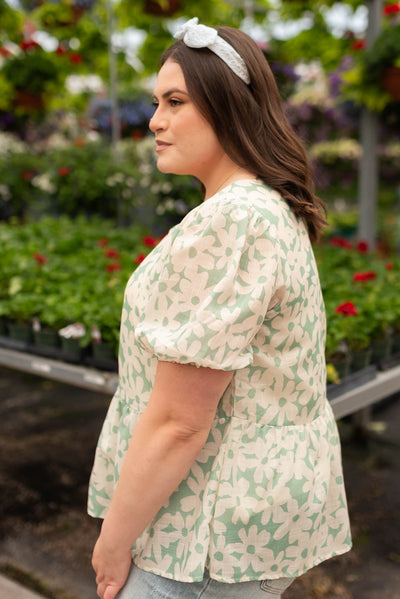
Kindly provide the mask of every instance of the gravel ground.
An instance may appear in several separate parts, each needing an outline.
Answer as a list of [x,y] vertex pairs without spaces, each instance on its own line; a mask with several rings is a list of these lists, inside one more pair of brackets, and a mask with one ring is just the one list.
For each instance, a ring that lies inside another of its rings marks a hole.
[[[97,439],[110,397],[6,369],[0,367],[0,571],[41,593],[49,599],[96,599],[93,573],[90,564],[91,551],[98,533],[98,523],[87,516],[85,511],[87,484]],[[354,547],[352,551],[316,567],[296,581],[284,595],[284,599],[400,599],[400,396],[383,403],[374,411],[371,431],[367,438],[354,440],[350,419],[340,422],[344,468],[352,525]]]

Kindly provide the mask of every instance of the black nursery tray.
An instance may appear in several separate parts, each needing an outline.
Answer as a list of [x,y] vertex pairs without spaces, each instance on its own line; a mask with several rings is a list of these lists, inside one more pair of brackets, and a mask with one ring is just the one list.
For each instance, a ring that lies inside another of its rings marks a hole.
[[90,367],[112,372],[117,372],[118,368],[118,363],[117,359],[103,359],[92,357],[88,351],[82,348],[76,352],[71,352],[65,351],[60,347],[50,347],[42,346],[32,343],[16,340],[9,337],[0,335],[0,347],[3,347],[14,350],[28,353],[56,360],[74,364],[86,365]]

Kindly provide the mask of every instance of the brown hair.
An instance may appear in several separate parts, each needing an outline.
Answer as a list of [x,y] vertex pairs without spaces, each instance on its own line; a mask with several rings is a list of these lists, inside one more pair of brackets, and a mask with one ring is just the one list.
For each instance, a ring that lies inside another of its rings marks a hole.
[[228,27],[217,27],[219,35],[235,48],[245,62],[250,76],[250,84],[246,85],[220,58],[207,48],[188,48],[182,41],[178,41],[165,51],[160,59],[163,65],[168,58],[177,62],[182,69],[189,94],[198,109],[211,125],[227,155],[237,164],[253,173],[267,185],[279,192],[291,207],[295,214],[305,220],[311,240],[315,241],[326,222],[321,211],[325,210],[322,200],[315,195],[311,168],[303,145],[286,118],[276,82],[262,51],[251,38],[239,30]]

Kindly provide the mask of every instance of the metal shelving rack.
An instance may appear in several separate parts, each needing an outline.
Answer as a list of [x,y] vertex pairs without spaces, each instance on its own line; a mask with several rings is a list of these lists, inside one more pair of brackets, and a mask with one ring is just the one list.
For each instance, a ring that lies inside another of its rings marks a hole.
[[0,365],[10,368],[41,376],[50,379],[95,391],[109,394],[113,394],[117,386],[118,380],[118,374],[111,372],[107,372],[84,366],[81,366],[47,358],[34,354],[8,349],[0,348]]
[[[117,387],[118,377],[116,373],[103,371],[92,368],[67,363],[15,350],[0,348],[0,365],[76,386],[103,393],[112,395]],[[400,391],[400,364],[386,371],[378,372],[375,378],[330,400],[333,411],[337,419],[357,412]]]

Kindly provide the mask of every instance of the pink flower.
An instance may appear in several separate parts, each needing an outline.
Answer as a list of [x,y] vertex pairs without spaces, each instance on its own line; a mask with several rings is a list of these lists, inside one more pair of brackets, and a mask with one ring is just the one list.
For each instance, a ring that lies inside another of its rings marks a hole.
[[345,302],[336,307],[335,312],[338,314],[342,314],[346,316],[354,316],[358,314],[358,311],[356,307],[353,302]]

